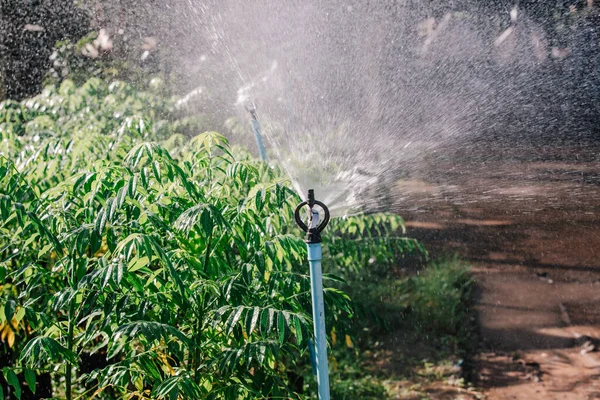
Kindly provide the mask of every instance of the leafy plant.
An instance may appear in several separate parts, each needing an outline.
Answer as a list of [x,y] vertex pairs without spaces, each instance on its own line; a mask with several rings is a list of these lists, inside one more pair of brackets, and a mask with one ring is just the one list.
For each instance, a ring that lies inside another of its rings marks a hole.
[[409,295],[410,300],[408,313],[417,327],[425,334],[435,337],[451,336],[460,338],[463,330],[471,324],[466,321],[469,317],[469,306],[473,284],[468,265],[458,258],[436,261],[430,265],[419,275],[406,280],[402,290]]
[[[301,398],[311,395],[297,384],[308,368],[306,351],[311,333],[310,280],[305,264],[305,245],[293,221],[293,210],[299,199],[280,170],[252,160],[244,150],[233,151],[224,137],[211,131],[189,138],[176,132],[182,123],[169,118],[167,102],[118,82],[107,84],[95,78],[78,87],[68,81],[22,103],[0,102],[0,131],[3,140],[0,161],[0,274],[4,281],[2,327],[8,331],[4,339],[13,356],[3,372],[16,397],[22,385],[17,385],[13,375],[23,374],[30,389],[36,392],[35,375],[50,372],[55,376],[55,395],[66,398],[212,399]],[[392,216],[371,216],[333,221],[325,247],[326,262],[347,275],[371,264],[371,259],[391,266],[397,256],[421,249],[416,242],[401,238],[403,221]],[[341,278],[330,274],[325,276],[328,325],[343,333],[353,312]]]

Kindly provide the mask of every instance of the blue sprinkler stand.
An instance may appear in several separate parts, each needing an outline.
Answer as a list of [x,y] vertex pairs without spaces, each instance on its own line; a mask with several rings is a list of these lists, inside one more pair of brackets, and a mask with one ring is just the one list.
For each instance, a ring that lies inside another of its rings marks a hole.
[[[314,324],[314,336],[315,340],[314,349],[309,349],[314,356],[314,366],[316,370],[319,398],[321,400],[330,400],[329,378],[328,367],[326,334],[321,262],[322,258],[321,233],[328,223],[330,218],[329,210],[324,204],[314,199],[314,190],[310,189],[308,193],[308,200],[299,204],[295,212],[295,218],[298,225],[307,233],[306,240],[308,251],[308,259],[310,267],[311,286],[312,296],[312,308]],[[309,206],[309,226],[305,224],[300,216],[300,210],[307,205]],[[323,221],[319,223],[319,212],[313,207],[316,205],[323,209],[324,215]]]
[[261,160],[265,162],[267,161],[266,150],[264,144],[260,125],[254,104],[245,108],[250,112],[251,116],[251,124],[253,133],[254,133]]

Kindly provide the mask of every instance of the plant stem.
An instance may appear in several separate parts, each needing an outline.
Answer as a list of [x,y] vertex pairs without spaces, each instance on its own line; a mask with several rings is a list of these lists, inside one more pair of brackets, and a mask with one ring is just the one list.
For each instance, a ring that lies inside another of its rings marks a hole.
[[205,256],[203,268],[204,273],[208,276],[209,276],[208,272],[208,268],[210,263],[210,253],[211,251],[213,234],[211,233],[208,238]]
[[[194,380],[199,384],[200,373],[199,371],[201,354],[200,345],[202,325],[203,313],[202,311],[204,304],[200,304],[200,301],[197,301],[198,307],[198,311],[197,316],[195,337],[194,343],[195,345],[193,362],[194,374]],[[204,299],[202,299],[202,303],[204,303]]]
[[[73,341],[74,333],[74,321],[75,307],[76,295],[70,302],[68,316],[67,348],[69,355],[73,353],[74,339]],[[66,387],[65,392],[66,400],[72,400],[72,370],[73,366],[71,362],[67,360],[66,367]],[[76,273],[77,265],[75,261],[72,261],[71,266],[70,276],[70,280],[71,288],[75,290],[76,288]]]
[[[198,308],[196,325],[195,339],[194,341],[195,345],[193,361],[194,374],[194,378],[197,382],[200,376],[199,373],[200,360],[201,356],[200,345],[202,326],[203,314],[204,302],[205,298],[203,297],[201,302],[197,301]],[[210,253],[211,251],[213,234],[211,233],[208,238],[203,268],[205,274],[206,274],[210,263]]]
[[[74,305],[75,298],[71,302],[69,310],[68,330],[67,339],[67,349],[71,354],[73,350],[73,345],[74,325],[73,321],[74,315]],[[67,360],[66,369],[66,400],[72,400],[72,370],[73,366],[71,362]]]

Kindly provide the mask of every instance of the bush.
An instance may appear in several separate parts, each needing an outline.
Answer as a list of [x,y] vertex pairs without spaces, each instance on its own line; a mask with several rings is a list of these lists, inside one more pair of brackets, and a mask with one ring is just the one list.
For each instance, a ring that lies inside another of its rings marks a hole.
[[[0,131],[3,141],[0,162],[0,277],[3,282],[3,312],[0,321],[7,334],[2,337],[5,353],[12,355],[3,372],[13,393],[36,386],[36,377],[52,370],[55,397],[230,399],[282,397],[301,398],[307,395],[297,383],[307,367],[306,347],[311,333],[310,281],[305,264],[306,248],[293,221],[293,210],[299,199],[280,170],[252,160],[244,150],[233,153],[225,137],[211,131],[189,138],[176,132],[184,122],[163,117],[170,110],[168,101],[117,82],[109,84],[95,78],[78,87],[68,81],[28,101],[0,103]],[[326,263],[336,264],[340,271],[361,268],[379,253],[391,255],[415,251],[415,241],[377,237],[381,235],[402,235],[402,220],[391,216],[340,219],[332,224],[325,247]],[[325,275],[328,325],[343,332],[353,312],[340,277]],[[347,247],[337,235],[357,235]],[[388,230],[377,233],[378,226],[388,226]],[[13,378],[21,373],[26,382]]]
[[468,317],[471,292],[473,284],[468,265],[456,258],[443,260],[430,264],[422,273],[407,280],[404,290],[409,296],[408,311],[409,317],[413,319],[416,325],[423,333],[434,337],[449,336],[458,336],[464,328]]

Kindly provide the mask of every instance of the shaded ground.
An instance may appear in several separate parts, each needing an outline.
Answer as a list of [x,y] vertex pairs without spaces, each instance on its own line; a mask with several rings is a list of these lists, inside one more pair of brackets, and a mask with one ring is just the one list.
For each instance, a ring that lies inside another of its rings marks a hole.
[[560,147],[551,145],[526,148],[519,152],[512,149],[502,152],[492,146],[479,148],[474,154],[457,154],[444,161],[433,160],[424,174],[397,183],[398,211],[408,220],[409,234],[421,240],[436,255],[458,253],[473,263],[478,287],[478,310],[482,341],[482,352],[478,358],[479,383],[488,399],[600,399],[600,357],[594,346],[600,343],[600,168],[599,147],[592,144],[578,144]]

